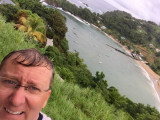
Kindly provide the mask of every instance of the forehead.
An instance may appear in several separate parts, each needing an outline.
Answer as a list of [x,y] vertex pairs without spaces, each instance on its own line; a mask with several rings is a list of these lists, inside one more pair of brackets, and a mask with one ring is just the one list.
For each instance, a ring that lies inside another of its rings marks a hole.
[[13,61],[10,59],[8,60],[7,60],[0,71],[0,75],[2,75],[10,77],[16,77],[18,79],[22,79],[24,81],[33,80],[31,81],[39,82],[43,82],[47,84],[51,83],[50,82],[50,81],[52,74],[52,70],[51,70],[46,67],[34,66],[25,66],[15,62],[11,62]]

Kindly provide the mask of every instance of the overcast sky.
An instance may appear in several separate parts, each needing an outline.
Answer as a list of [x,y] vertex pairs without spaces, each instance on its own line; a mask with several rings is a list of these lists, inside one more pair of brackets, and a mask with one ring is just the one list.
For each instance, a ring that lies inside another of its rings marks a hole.
[[158,24],[160,24],[160,0],[103,0],[109,3],[118,9],[121,10],[125,11],[129,13],[133,16],[137,18],[144,19],[148,21],[153,21],[157,23]]

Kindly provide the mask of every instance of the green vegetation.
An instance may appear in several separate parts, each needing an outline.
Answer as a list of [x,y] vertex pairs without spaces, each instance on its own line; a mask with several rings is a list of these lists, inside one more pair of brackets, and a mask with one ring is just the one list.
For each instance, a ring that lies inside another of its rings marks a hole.
[[56,6],[61,7],[65,10],[68,11],[74,15],[75,15],[83,19],[84,20],[88,21],[87,22],[96,24],[98,19],[99,19],[100,14],[94,12],[93,14],[89,9],[80,7],[79,8],[75,5],[66,0],[46,0],[46,2],[50,4],[54,4]]
[[[150,21],[147,22],[147,21],[137,19],[133,17],[129,14],[125,12],[119,11],[115,11],[111,12],[107,12],[100,17],[102,17],[102,21],[107,28],[105,31],[106,32],[110,34],[120,41],[123,45],[125,45],[130,49],[138,53],[141,53],[147,62],[149,62],[149,64],[154,71],[160,75],[160,57],[156,55],[160,53],[155,52],[155,48],[159,48],[160,44],[160,36],[159,38],[160,32],[160,26],[159,26],[154,23]],[[152,48],[148,46],[151,44],[154,46]],[[121,39],[123,35],[125,39]]]
[[[110,120],[114,119],[121,120],[133,120],[131,119],[140,120],[159,120],[160,116],[159,112],[154,108],[150,107],[149,105],[145,106],[140,103],[135,103],[125,97],[120,95],[117,89],[113,86],[109,87],[106,80],[104,80],[105,75],[101,72],[96,72],[94,77],[83,62],[83,60],[78,57],[78,53],[73,53],[68,51],[68,42],[65,37],[65,34],[67,30],[65,23],[65,18],[56,10],[43,6],[36,0],[29,0],[25,1],[21,0],[14,0],[18,6],[17,12],[13,12],[16,7],[13,6],[13,11],[10,11],[10,18],[6,15],[4,11],[3,14],[9,22],[15,20],[11,15],[15,15],[22,10],[26,9],[32,11],[32,14],[36,14],[43,19],[43,21],[45,24],[47,38],[48,37],[53,39],[54,46],[51,46],[43,48],[39,48],[37,41],[35,45],[32,37],[28,37],[24,32],[16,31],[14,28],[14,23],[6,23],[1,16],[0,18],[0,22],[2,22],[0,25],[0,43],[1,51],[2,55],[0,60],[9,52],[16,49],[22,49],[27,48],[34,47],[40,50],[44,54],[50,58],[54,63],[57,72],[60,76],[56,75],[55,79],[55,83],[52,88],[53,92],[47,107],[44,111],[46,113],[53,119],[74,119],[93,119]],[[7,13],[7,11],[11,6],[5,7]],[[4,5],[0,5],[0,8],[4,8]],[[12,42],[14,44],[8,44]],[[59,78],[63,78],[63,80]],[[61,80],[65,82],[61,82]]]
[[86,65],[83,64],[83,60],[78,57],[78,53],[73,53],[67,52],[67,56],[59,51],[56,47],[52,46],[50,46],[45,49],[45,55],[47,56],[54,62],[55,66],[56,69],[58,73],[63,79],[65,81],[76,84],[84,88],[88,88],[96,90],[96,92],[101,94],[107,103],[111,105],[114,105],[117,110],[122,110],[129,114],[136,120],[147,120],[145,119],[153,120],[150,118],[155,118],[155,120],[157,120],[160,118],[160,114],[159,113],[155,108],[151,108],[149,105],[145,106],[144,104],[138,103],[138,104],[133,102],[127,98],[123,96],[121,96],[116,88],[112,86],[110,88],[108,85],[106,80],[104,80],[105,75],[104,75],[102,71],[101,73],[97,72],[95,76],[92,76],[90,72],[87,68]]
[[33,40],[29,40],[27,36],[24,36],[26,35],[22,32],[16,31],[13,26],[15,25],[12,23],[5,23],[6,21],[2,15],[0,15],[0,49],[1,47],[0,54],[0,62],[4,56],[10,52],[14,50],[29,48],[34,48],[36,45],[33,44]]
[[[58,120],[131,120],[134,119],[127,114],[119,110],[117,111],[114,107],[107,104],[104,99],[101,95],[95,91],[88,88],[85,89],[78,86],[77,85],[66,82],[61,81],[57,74],[56,73],[55,79],[53,87],[52,85],[53,92],[50,99],[49,98],[49,103],[45,109],[43,111],[49,115],[50,115],[50,117],[55,119]],[[52,108],[50,107],[51,105],[52,107]]]
[[[71,119],[79,119],[83,120],[88,119],[94,120],[92,119],[110,120],[114,120],[112,119],[119,120],[131,120],[132,118],[131,116],[124,112],[120,110],[116,110],[114,107],[107,104],[104,99],[100,94],[95,91],[88,88],[84,89],[81,88],[74,84],[69,83],[60,81],[62,80],[58,76],[58,74],[56,74],[54,84],[52,87],[53,92],[52,93],[51,98],[50,98],[47,106],[43,111],[53,119],[63,120],[66,119],[70,120]],[[26,36],[23,32],[17,31],[13,28],[14,24],[10,23],[5,23],[5,19],[0,15],[0,37],[1,35],[0,41],[1,51],[0,62],[4,56],[10,52],[14,50],[29,48],[36,48],[36,44],[27,39]],[[45,51],[43,47],[43,50],[41,47],[41,51]]]
[[3,4],[5,5],[0,5],[0,11],[3,16],[5,16],[7,22],[9,22],[13,21],[14,15],[18,12],[18,8],[17,7],[10,4]]
[[21,0],[15,0],[17,5],[19,5],[20,8],[23,9],[31,10],[32,12],[37,14],[45,21],[46,25],[47,32],[46,34],[48,38],[53,39],[53,41],[54,45],[58,47],[58,48],[61,52],[65,52],[66,50],[67,49],[68,49],[66,44],[64,43],[67,43],[65,37],[65,33],[67,32],[67,28],[65,24],[65,19],[61,14],[60,12],[54,9],[45,7],[46,6],[42,6],[41,3],[38,2],[38,0],[29,0],[25,1]]
[[27,10],[21,10],[17,12],[14,16],[15,28],[18,30],[25,32],[28,36],[33,37],[33,39],[38,41],[44,45],[42,46],[45,46],[47,41],[46,34],[45,23],[44,25],[43,19],[40,18],[37,14],[33,14],[31,11]]
[[[93,24],[99,27],[105,26],[106,28],[102,30],[110,35],[111,35],[116,39],[122,44],[126,46],[134,53],[138,54],[138,55],[142,54],[146,61],[149,62],[150,67],[157,73],[160,75],[160,56],[157,56],[157,51],[156,53],[155,48],[159,48],[160,50],[160,26],[159,26],[153,22],[137,19],[133,17],[129,14],[123,11],[116,10],[116,11],[107,12],[101,15],[96,13],[92,13],[89,9],[85,8],[78,7],[71,3],[66,0],[46,0],[47,3],[53,5],[64,8],[63,9],[63,10],[68,11],[76,16],[80,17],[88,22]],[[155,46],[154,50],[153,48],[148,48],[149,44],[153,44]],[[145,52],[144,54],[144,50],[145,48]],[[149,56],[147,55],[152,54]],[[138,45],[139,47],[136,46]]]

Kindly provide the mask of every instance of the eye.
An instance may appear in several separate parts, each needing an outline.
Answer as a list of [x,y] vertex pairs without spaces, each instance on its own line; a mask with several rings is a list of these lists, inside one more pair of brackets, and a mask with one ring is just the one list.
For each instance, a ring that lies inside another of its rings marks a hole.
[[29,88],[28,86],[28,91],[33,94],[37,94],[41,92],[40,89],[36,88],[38,87],[31,86]]
[[16,82],[12,80],[3,80],[3,83],[7,84],[11,84],[9,85],[14,84],[15,86]]
[[41,90],[33,86],[28,87],[33,91],[39,91]]

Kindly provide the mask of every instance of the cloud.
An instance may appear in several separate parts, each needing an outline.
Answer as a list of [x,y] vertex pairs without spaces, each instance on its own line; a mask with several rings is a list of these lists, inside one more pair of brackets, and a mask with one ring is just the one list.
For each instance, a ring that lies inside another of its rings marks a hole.
[[160,1],[158,0],[128,0],[130,1],[126,0],[103,0],[109,3],[115,7],[120,10],[125,11],[129,13],[134,17],[141,19],[144,19],[148,21],[153,21],[157,23],[158,25],[160,22]]
[[148,21],[152,21],[158,24],[160,24],[160,0],[68,0],[71,2],[79,6],[82,6],[87,7],[82,3],[87,3],[89,6],[91,8],[89,9],[102,14],[102,13],[107,11],[119,9],[119,10],[126,11],[126,12],[131,14],[132,16],[137,18],[139,19],[143,19]]

